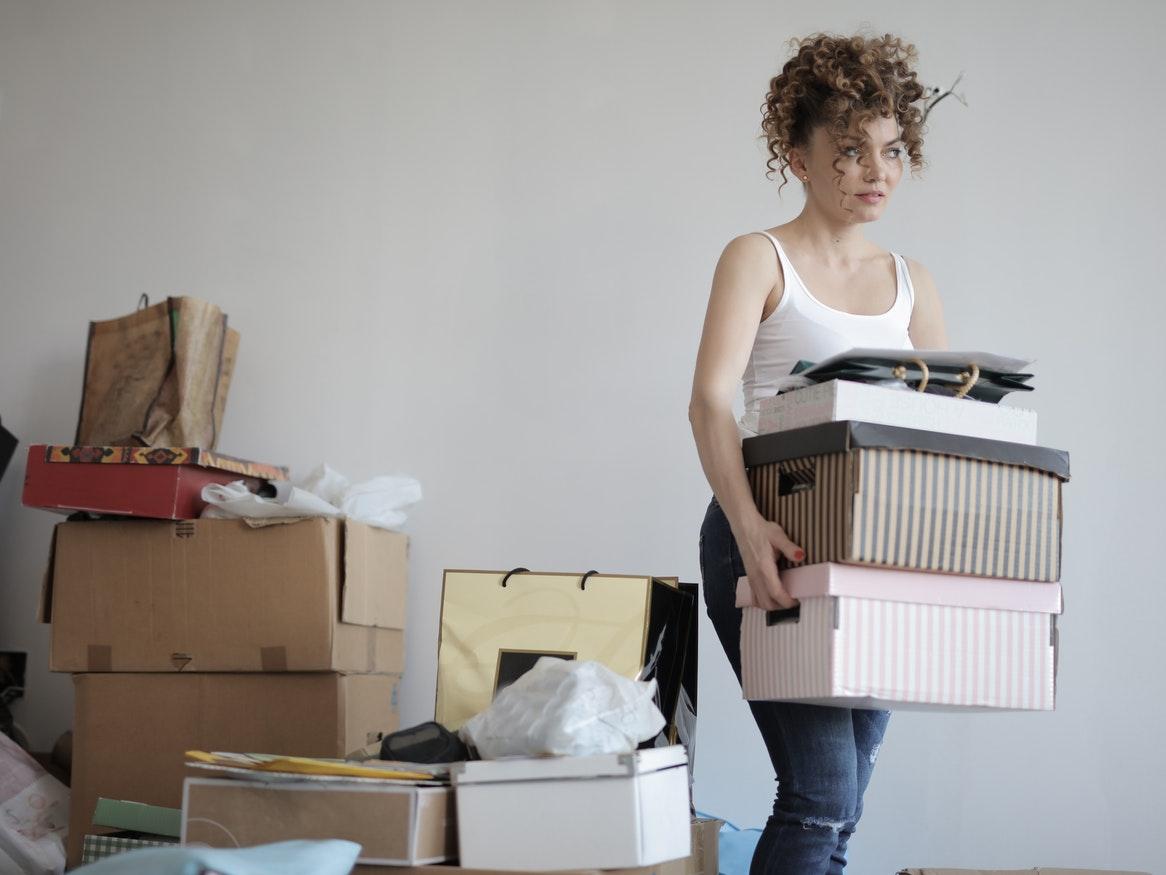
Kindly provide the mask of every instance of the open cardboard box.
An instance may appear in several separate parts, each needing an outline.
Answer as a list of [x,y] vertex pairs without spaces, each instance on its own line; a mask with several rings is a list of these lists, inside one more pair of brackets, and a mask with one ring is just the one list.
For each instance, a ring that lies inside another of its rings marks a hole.
[[92,824],[97,798],[106,797],[174,808],[181,806],[186,750],[245,751],[315,757],[342,757],[398,728],[397,697],[398,675],[311,673],[170,673],[92,673],[75,675],[74,753],[70,805],[69,864],[79,863],[84,835],[108,831]]
[[149,520],[66,522],[57,524],[42,603],[42,618],[52,623],[50,668],[59,672],[220,671],[328,671],[398,673],[403,670],[408,537],[352,521],[317,518],[255,528],[240,520],[154,521]]

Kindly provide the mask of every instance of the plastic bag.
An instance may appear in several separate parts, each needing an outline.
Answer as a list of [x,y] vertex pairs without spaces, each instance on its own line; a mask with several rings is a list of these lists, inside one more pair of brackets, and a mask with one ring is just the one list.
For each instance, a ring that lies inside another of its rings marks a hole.
[[0,734],[0,872],[33,875],[52,875],[63,872],[65,864],[64,841],[67,833],[69,791],[6,735]]
[[346,517],[378,528],[399,530],[407,520],[406,510],[422,498],[420,483],[412,477],[397,475],[383,475],[355,484],[326,465],[322,465],[297,486],[287,481],[272,481],[276,496],[268,498],[252,494],[241,481],[223,485],[207,485],[202,492],[202,499],[208,503],[202,515],[211,518],[282,519],[313,517]]
[[598,662],[565,660],[553,657],[541,657],[534,667],[498,693],[490,707],[470,719],[460,730],[462,740],[475,747],[482,758],[491,759],[507,756],[578,755],[632,752],[640,742],[656,736],[666,723],[655,703],[656,680],[644,682],[627,679]]
[[282,519],[297,519],[316,516],[337,517],[341,515],[340,510],[312,493],[292,486],[289,481],[274,481],[275,496],[263,497],[251,492],[243,481],[235,481],[227,484],[210,484],[204,487],[201,494],[207,505],[201,516],[208,518]]

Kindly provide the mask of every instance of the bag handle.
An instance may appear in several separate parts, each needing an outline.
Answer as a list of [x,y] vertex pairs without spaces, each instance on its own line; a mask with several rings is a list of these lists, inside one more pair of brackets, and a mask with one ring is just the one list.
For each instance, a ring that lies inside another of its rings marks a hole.
[[959,378],[961,381],[961,388],[956,391],[955,398],[964,398],[970,391],[978,380],[980,373],[978,365],[974,363],[969,364],[970,371],[961,372]]
[[[516,567],[507,573],[501,582],[501,587],[506,587],[511,576],[522,573],[530,573],[530,569],[523,567]],[[580,581],[580,590],[585,591],[586,582],[591,577],[598,574],[597,570],[592,569],[583,574]]]
[[[920,369],[922,376],[920,384],[916,387],[916,391],[921,393],[925,391],[929,381],[930,373],[928,366],[921,358],[908,359]],[[901,363],[894,367],[892,374],[895,379],[902,380],[906,380],[907,373],[906,366]]]

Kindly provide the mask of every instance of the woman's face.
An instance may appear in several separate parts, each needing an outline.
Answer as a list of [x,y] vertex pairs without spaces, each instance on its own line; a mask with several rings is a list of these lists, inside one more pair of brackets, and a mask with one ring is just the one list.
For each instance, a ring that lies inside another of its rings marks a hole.
[[856,126],[838,143],[834,142],[824,127],[814,128],[809,147],[802,155],[802,166],[794,169],[806,184],[808,198],[814,199],[819,207],[843,221],[856,223],[874,221],[880,217],[891,194],[901,179],[906,151],[895,119],[880,117],[867,123],[862,130]]

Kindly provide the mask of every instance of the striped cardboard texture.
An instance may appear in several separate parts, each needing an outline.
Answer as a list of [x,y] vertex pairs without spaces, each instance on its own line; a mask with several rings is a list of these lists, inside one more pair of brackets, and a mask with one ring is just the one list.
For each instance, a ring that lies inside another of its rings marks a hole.
[[1055,671],[1052,617],[1046,613],[958,607],[845,597],[816,597],[801,600],[801,620],[767,627],[764,610],[745,608],[742,632],[743,692],[747,699],[828,702],[845,706],[864,699],[935,707],[1052,710],[1054,706]]
[[1033,468],[908,449],[863,448],[755,466],[748,473],[757,506],[767,518],[781,523],[793,541],[806,551],[805,563],[834,561],[1023,580],[1058,581],[1060,576],[1061,482],[1056,476]]

